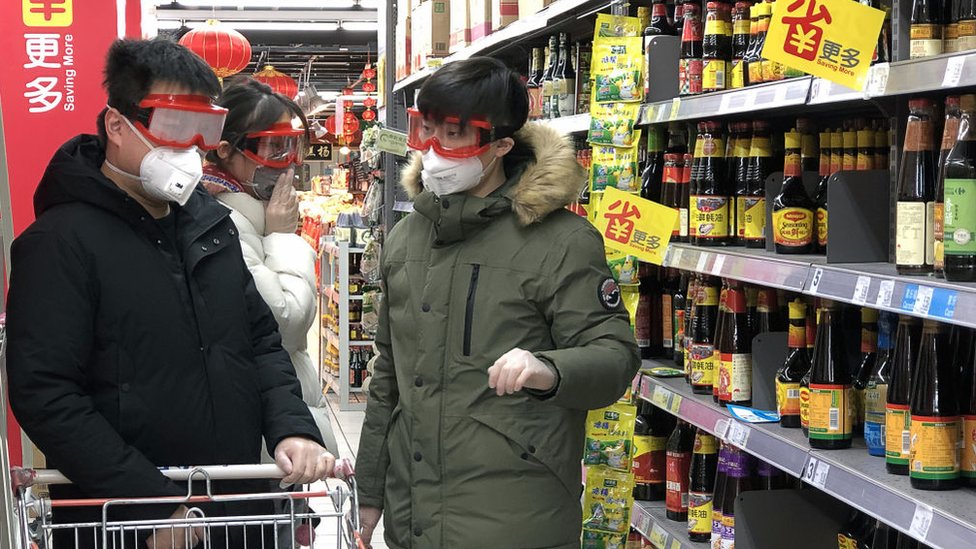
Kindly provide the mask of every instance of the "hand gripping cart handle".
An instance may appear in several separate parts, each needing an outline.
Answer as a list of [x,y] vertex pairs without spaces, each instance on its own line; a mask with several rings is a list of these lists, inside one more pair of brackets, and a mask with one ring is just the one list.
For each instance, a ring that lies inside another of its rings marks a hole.
[[[242,547],[289,549],[313,545],[315,537],[314,524],[332,522],[336,524],[336,549],[365,549],[360,534],[357,487],[352,462],[342,459],[336,462],[334,477],[345,482],[326,486],[324,491],[272,492],[237,494],[214,494],[211,481],[234,480],[280,480],[286,475],[275,465],[228,465],[160,468],[160,472],[171,480],[187,483],[187,495],[170,497],[54,500],[39,494],[38,487],[71,483],[60,471],[15,468],[11,471],[21,549],[77,549],[86,548],[123,549],[143,549],[154,546],[172,548],[235,549]],[[110,514],[147,505],[183,505],[187,510],[184,515],[150,520],[110,520]],[[274,510],[271,514],[224,516],[208,516],[201,507],[209,503],[233,504],[263,501],[273,505]],[[101,508],[101,521],[70,523],[52,523],[52,509]],[[194,495],[193,482],[202,482],[206,489],[204,495]],[[319,509],[313,510],[307,503],[314,498]]]

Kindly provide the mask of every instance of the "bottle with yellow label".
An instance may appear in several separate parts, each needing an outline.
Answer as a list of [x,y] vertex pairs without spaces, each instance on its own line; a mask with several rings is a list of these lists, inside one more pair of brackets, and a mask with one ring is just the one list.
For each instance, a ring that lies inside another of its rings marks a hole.
[[751,30],[749,10],[751,6],[751,2],[737,1],[734,6],[732,13],[732,55],[730,89],[738,89],[746,86],[746,64],[744,60],[748,52]]
[[743,202],[742,209],[744,232],[743,236],[746,247],[761,249],[766,247],[766,180],[772,169],[771,163],[770,124],[764,120],[753,121],[753,130],[746,172],[746,191],[741,198]]
[[706,7],[705,25],[703,43],[703,66],[702,89],[705,93],[724,90],[728,88],[730,74],[729,65],[732,54],[732,25],[728,18],[731,14],[721,2],[707,2]]
[[688,509],[688,531],[690,540],[699,542],[710,541],[712,529],[712,512],[714,489],[718,455],[718,445],[715,437],[703,430],[698,428],[695,438],[690,470]]
[[910,58],[914,59],[939,55],[943,53],[944,27],[941,12],[942,3],[935,0],[914,0],[911,17],[910,38]]
[[781,191],[773,201],[773,236],[777,254],[807,254],[813,252],[814,226],[814,205],[806,191],[803,182],[800,153],[801,145],[801,135],[794,130],[787,133],[785,139],[786,146],[784,168],[784,179]]
[[878,169],[874,164],[875,159],[874,148],[874,139],[875,141],[874,131],[870,129],[863,129],[857,131],[857,150],[856,171],[863,171]]
[[910,431],[910,412],[909,408],[912,382],[911,372],[918,356],[921,324],[917,318],[901,315],[896,333],[895,345],[892,357],[893,367],[887,393],[886,408],[885,444],[886,470],[892,474],[907,475],[909,471]]
[[960,420],[956,389],[953,383],[959,373],[952,370],[947,330],[935,320],[924,320],[922,335],[910,406],[911,412],[909,474],[913,488],[927,490],[947,490],[957,488],[960,484]]
[[817,252],[825,254],[827,250],[828,216],[827,205],[829,180],[832,174],[831,169],[831,155],[830,150],[831,134],[828,130],[820,133],[820,150],[819,171],[820,179],[814,200],[816,207],[816,227],[817,241],[816,248]]
[[842,170],[847,171],[854,171],[857,167],[857,131],[853,129],[847,129],[842,133],[843,145]]
[[720,290],[716,279],[706,275],[700,282],[695,305],[695,311],[691,323],[691,382],[694,393],[709,395],[713,394],[714,377],[717,367],[714,361],[715,344],[714,337],[719,305]]
[[695,225],[690,229],[695,243],[700,246],[719,246],[728,244],[731,228],[730,200],[731,192],[727,176],[724,140],[721,123],[713,121],[700,123],[702,146],[697,180],[693,177],[690,200],[691,204],[690,208],[691,222]]
[[976,349],[969,345],[966,353],[957,353],[957,357],[962,361],[962,377],[960,387],[960,409],[962,425],[962,440],[961,472],[962,482],[970,486],[976,487]]
[[820,320],[812,364],[810,387],[809,420],[809,439],[811,447],[819,449],[841,449],[850,447],[853,439],[853,401],[851,371],[842,341],[841,316],[830,301],[823,301],[820,311]]
[[800,427],[800,381],[810,368],[810,360],[806,347],[806,305],[800,298],[789,303],[789,334],[788,341],[789,349],[786,361],[777,373],[776,380],[776,396],[781,426],[792,428]]

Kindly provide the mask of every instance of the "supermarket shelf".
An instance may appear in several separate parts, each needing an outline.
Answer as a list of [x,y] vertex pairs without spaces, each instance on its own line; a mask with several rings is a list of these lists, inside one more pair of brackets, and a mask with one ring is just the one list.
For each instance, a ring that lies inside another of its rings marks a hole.
[[639,123],[647,124],[712,117],[805,105],[807,101],[812,77],[803,77],[741,89],[673,99],[643,105]]
[[[340,252],[340,247],[333,241],[323,243],[322,250],[327,254],[334,257],[338,256]],[[348,250],[349,254],[361,253],[365,252],[363,248],[354,248],[350,247]]]
[[690,540],[687,533],[687,524],[683,522],[677,522],[667,519],[665,501],[649,502],[635,501],[631,515],[631,525],[657,549],[699,549],[704,546],[699,543],[695,543]]
[[565,134],[584,132],[589,130],[591,118],[589,114],[578,114],[573,116],[550,119],[537,122],[551,127],[555,129],[559,132]]
[[[322,337],[326,339],[328,343],[338,348],[339,346],[339,339],[337,333],[326,327],[322,327]],[[349,347],[361,347],[372,346],[374,342],[373,340],[349,340]]]
[[[520,19],[489,35],[477,40],[469,46],[443,59],[443,64],[466,59],[478,55],[483,55],[507,47],[534,36],[548,31],[550,27],[571,19],[575,19],[591,11],[601,10],[615,2],[609,0],[557,0],[536,14]],[[420,84],[437,69],[424,68],[397,82],[393,87],[393,91],[397,92]]]
[[[334,288],[325,288],[323,291],[327,298],[337,304],[341,304],[340,301],[340,294]],[[349,295],[348,298],[349,301],[362,301],[364,296],[360,295]]]
[[707,248],[683,244],[671,244],[666,255],[664,265],[670,267],[730,278],[760,285],[800,292],[804,288],[812,263],[826,263],[825,257],[813,255],[793,256],[777,255],[762,249],[752,249],[740,247]]
[[[976,506],[972,505],[976,491],[970,488],[946,492],[931,492],[912,489],[908,478],[886,474],[883,459],[868,455],[862,440],[858,440],[852,449],[832,451],[811,450],[799,429],[785,429],[776,424],[746,424],[733,420],[726,410],[713,403],[710,396],[695,395],[682,378],[661,379],[644,375],[641,386],[641,397],[769,462],[831,495],[934,547],[947,549],[971,545],[976,536]],[[657,364],[646,360],[645,367]]]
[[[323,381],[328,380],[325,378],[328,378],[329,383],[326,384],[326,388],[330,386],[334,389],[338,390],[339,385],[339,381],[338,377],[334,374],[324,369],[322,371],[323,377]],[[349,387],[349,393],[362,393],[363,391],[361,387]]]

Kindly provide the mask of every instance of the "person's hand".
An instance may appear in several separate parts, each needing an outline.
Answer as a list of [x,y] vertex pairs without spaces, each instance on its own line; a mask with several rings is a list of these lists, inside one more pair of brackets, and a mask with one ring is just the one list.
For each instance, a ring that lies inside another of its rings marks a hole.
[[294,176],[294,171],[290,170],[279,177],[267,206],[265,214],[265,232],[269,235],[273,233],[295,233],[298,227],[299,217],[298,209],[299,205],[297,193],[292,184]]
[[516,348],[501,356],[488,370],[489,378],[488,382],[489,388],[495,389],[498,396],[515,393],[525,388],[543,391],[551,391],[557,383],[557,375],[553,367],[538,359],[531,352]]
[[[186,528],[188,527],[174,527],[172,528],[161,528],[146,540],[146,545],[148,549],[189,549],[195,547],[200,541],[204,539],[204,532],[202,527]],[[188,511],[186,506],[180,505],[178,509],[171,515],[170,520],[186,520]]]
[[371,542],[372,537],[382,515],[382,510],[378,508],[360,505],[359,510],[359,515],[361,531],[361,539],[367,549],[372,549]]
[[286,475],[282,481],[285,485],[300,484],[307,484],[330,477],[333,473],[336,458],[324,448],[314,441],[300,437],[289,437],[282,440],[275,449],[275,460],[277,465]]

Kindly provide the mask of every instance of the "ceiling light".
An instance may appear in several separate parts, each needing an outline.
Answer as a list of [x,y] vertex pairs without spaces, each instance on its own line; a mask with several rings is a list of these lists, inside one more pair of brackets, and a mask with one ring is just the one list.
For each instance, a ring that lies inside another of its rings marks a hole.
[[[258,22],[251,21],[231,22],[223,21],[221,25],[240,31],[335,31],[339,29],[338,23],[332,22]],[[164,30],[176,30],[183,26],[192,29],[207,27],[206,21],[193,21],[159,20],[157,29]]]
[[352,31],[358,31],[377,32],[378,28],[377,22],[369,21],[351,21],[348,20],[340,22],[340,26],[343,30]]

